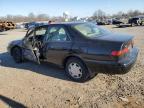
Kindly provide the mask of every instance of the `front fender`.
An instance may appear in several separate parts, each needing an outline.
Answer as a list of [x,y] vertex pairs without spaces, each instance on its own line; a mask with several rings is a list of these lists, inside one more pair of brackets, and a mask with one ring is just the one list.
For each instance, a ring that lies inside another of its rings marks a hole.
[[18,40],[10,42],[7,48],[7,50],[10,54],[11,53],[11,49],[15,47],[19,47],[22,48],[23,43],[22,45],[23,41],[21,40]]

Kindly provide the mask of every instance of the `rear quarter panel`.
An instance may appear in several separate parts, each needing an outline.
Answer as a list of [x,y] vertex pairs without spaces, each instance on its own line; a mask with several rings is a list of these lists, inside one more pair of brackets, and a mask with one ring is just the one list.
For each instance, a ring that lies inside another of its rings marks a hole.
[[93,41],[89,41],[88,46],[87,57],[84,58],[90,60],[105,61],[111,61],[116,60],[116,58],[112,56],[111,57],[111,52],[114,50],[120,50],[121,46],[121,43],[116,42],[104,41],[97,40]]

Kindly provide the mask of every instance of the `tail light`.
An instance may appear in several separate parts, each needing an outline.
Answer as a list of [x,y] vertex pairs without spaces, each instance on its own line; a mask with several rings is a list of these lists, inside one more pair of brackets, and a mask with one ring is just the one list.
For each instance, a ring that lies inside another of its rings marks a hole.
[[118,57],[128,53],[133,47],[134,45],[134,40],[132,40],[123,45],[121,50],[117,51],[112,51],[111,54],[113,56],[117,56]]
[[112,51],[111,55],[114,56],[120,56],[125,54],[129,52],[129,49],[127,48],[125,48],[119,51]]

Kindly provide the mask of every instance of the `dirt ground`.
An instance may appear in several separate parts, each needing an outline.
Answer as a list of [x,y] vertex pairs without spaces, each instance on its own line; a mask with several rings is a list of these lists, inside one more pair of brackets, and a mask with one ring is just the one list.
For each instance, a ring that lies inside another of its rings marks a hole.
[[64,70],[57,67],[51,64],[43,64],[39,65],[32,62],[27,62],[20,64],[16,64],[13,60],[11,56],[7,52],[7,46],[9,42],[13,40],[20,39],[24,36],[25,32],[24,30],[13,30],[4,32],[0,32],[0,108],[59,108],[144,108],[144,27],[137,27],[117,28],[113,26],[104,26],[112,31],[117,32],[129,34],[135,36],[135,45],[140,48],[140,52],[136,63],[132,70],[125,74],[112,74],[114,75],[99,73],[96,77],[89,81],[84,83],[77,83],[70,80],[64,75]]

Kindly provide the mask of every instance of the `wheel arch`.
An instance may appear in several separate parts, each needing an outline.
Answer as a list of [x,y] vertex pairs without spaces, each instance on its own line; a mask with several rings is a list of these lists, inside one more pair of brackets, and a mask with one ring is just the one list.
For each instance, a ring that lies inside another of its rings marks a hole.
[[78,55],[71,55],[67,56],[63,61],[63,64],[62,64],[65,69],[66,64],[69,59],[74,57],[75,58],[79,59],[86,67],[87,68],[90,75],[89,76],[90,79],[97,75],[97,72],[93,71],[88,67],[90,66],[87,66],[87,65],[84,61],[82,57]]
[[84,64],[85,65],[86,65],[82,59],[83,58],[77,55],[70,55],[66,57],[65,58],[62,63],[63,67],[65,67],[67,62],[70,58],[76,58],[83,62]]
[[10,53],[12,56],[12,51],[14,48],[18,48],[22,50],[22,48],[20,46],[16,45],[15,45],[10,49]]

